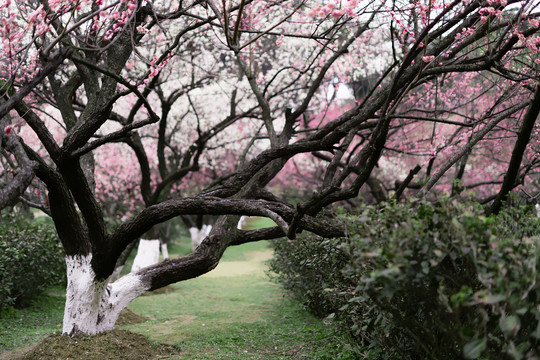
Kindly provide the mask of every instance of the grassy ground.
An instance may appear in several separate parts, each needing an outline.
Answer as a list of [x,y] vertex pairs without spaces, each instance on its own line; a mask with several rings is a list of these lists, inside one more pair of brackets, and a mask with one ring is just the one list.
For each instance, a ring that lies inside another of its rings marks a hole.
[[[142,315],[150,320],[140,324],[124,326],[121,328],[142,334],[154,341],[180,346],[182,354],[168,359],[320,359],[354,359],[345,340],[337,335],[332,328],[305,312],[300,305],[289,300],[278,285],[270,281],[266,273],[266,262],[272,257],[272,251],[267,241],[229,248],[219,266],[211,272],[201,277],[169,286],[167,292],[139,297],[128,306],[134,312]],[[59,330],[62,316],[63,298],[49,294],[35,309],[12,312],[8,317],[0,319],[0,358],[3,349],[12,349],[38,341],[48,334]],[[170,247],[169,251],[172,256],[179,256],[189,248],[189,240],[184,238],[183,243]],[[251,226],[264,226],[264,223],[252,223]]]
[[182,356],[173,359],[337,359],[355,358],[348,355],[346,344],[334,334],[333,329],[305,312],[300,305],[287,299],[282,290],[277,284],[270,282],[265,274],[266,262],[271,256],[271,250],[266,243],[254,243],[228,249],[225,260],[212,272],[199,278],[173,285],[174,292],[157,295],[140,297],[130,304],[129,309],[150,319],[144,323],[123,327],[129,330],[147,335],[151,339],[164,343],[178,345],[183,349]]
[[65,301],[62,289],[53,289],[40,298],[34,300],[31,306],[21,309],[14,310],[14,309],[5,310],[0,313],[0,359],[5,358],[1,354],[7,350],[17,349],[41,340],[50,333],[61,331],[61,326]]

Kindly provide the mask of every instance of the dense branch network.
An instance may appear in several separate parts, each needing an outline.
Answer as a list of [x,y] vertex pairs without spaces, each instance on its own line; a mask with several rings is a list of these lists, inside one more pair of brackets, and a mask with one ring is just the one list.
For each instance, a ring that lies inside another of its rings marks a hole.
[[[213,230],[197,250],[183,258],[158,265],[138,273],[152,289],[211,271],[228,246],[284,236],[294,239],[299,231],[309,231],[327,237],[342,235],[342,228],[326,209],[335,206],[359,206],[359,193],[378,201],[410,195],[425,196],[438,192],[457,194],[474,186],[477,197],[485,199],[497,193],[500,174],[511,173],[504,187],[513,187],[518,179],[535,179],[538,162],[533,156],[538,144],[535,109],[529,106],[539,80],[537,3],[524,1],[382,2],[349,1],[341,3],[271,1],[193,2],[83,0],[0,5],[0,13],[7,18],[0,31],[5,40],[1,73],[2,161],[1,206],[12,205],[18,196],[50,213],[68,256],[91,256],[92,269],[100,281],[109,278],[122,251],[151,228],[176,217],[219,216]],[[275,228],[246,231],[235,227],[240,215],[269,217],[277,224]],[[520,142],[511,159],[503,156],[517,138]],[[47,188],[34,197],[30,187]]]

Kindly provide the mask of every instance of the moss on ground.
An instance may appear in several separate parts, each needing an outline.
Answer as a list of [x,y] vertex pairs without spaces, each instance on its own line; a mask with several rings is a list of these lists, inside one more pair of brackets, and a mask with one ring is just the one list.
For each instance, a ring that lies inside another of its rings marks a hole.
[[135,313],[128,308],[126,308],[122,310],[116,323],[116,326],[132,325],[140,323],[142,323],[148,320],[147,318],[141,315]]
[[114,330],[95,335],[80,335],[73,337],[58,335],[50,335],[42,341],[34,348],[18,359],[23,360],[62,360],[66,359],[79,360],[117,360],[121,359],[140,360],[158,359],[168,356],[172,356],[179,353],[180,349],[176,346],[172,345],[165,345],[152,342],[142,335],[124,330]]

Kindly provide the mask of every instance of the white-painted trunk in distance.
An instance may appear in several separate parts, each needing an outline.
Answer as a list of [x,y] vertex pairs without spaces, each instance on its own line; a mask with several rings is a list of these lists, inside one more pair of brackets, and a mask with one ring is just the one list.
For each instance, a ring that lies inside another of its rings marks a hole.
[[168,251],[167,243],[162,243],[161,246],[161,251],[163,259],[165,260],[169,258]]
[[246,224],[246,216],[242,215],[239,220],[237,226],[238,229],[242,230],[243,228]]
[[108,279],[97,281],[95,274],[91,267],[92,254],[86,255],[66,256],[68,286],[66,290],[66,303],[64,312],[63,329],[64,334],[72,335],[77,333],[96,334],[108,330],[112,330],[121,310],[127,306],[130,302],[148,289],[143,283],[138,275],[132,273],[125,276],[112,283],[108,284]]
[[190,227],[189,230],[191,236],[192,244],[192,249],[193,251],[199,246],[202,239],[200,239],[200,231],[199,229],[195,227]]
[[139,243],[138,250],[132,265],[131,272],[135,272],[141,269],[159,263],[160,245],[160,240],[156,239],[149,240],[141,239]]
[[210,233],[212,229],[212,225],[205,225],[207,224],[203,225],[201,229],[194,227],[189,228],[190,236],[191,234],[192,244],[192,250],[194,251]]

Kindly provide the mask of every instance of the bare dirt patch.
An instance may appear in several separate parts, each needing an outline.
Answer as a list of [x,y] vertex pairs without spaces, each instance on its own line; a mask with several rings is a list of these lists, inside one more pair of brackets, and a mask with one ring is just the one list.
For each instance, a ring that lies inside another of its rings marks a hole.
[[31,350],[20,357],[13,358],[13,360],[62,360],[66,359],[79,360],[122,360],[126,359],[135,360],[140,360],[157,359],[166,356],[178,355],[181,351],[177,346],[160,344],[152,342],[142,335],[123,330],[114,330],[96,335],[81,335],[73,337],[58,335],[51,335],[46,338]]

